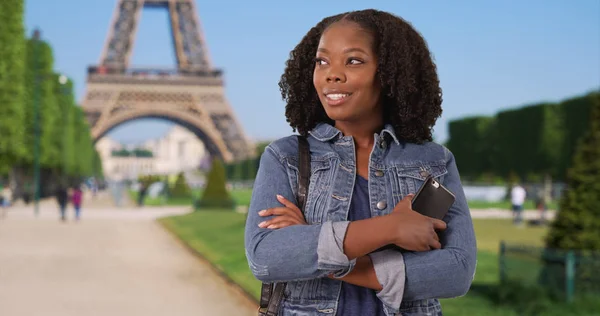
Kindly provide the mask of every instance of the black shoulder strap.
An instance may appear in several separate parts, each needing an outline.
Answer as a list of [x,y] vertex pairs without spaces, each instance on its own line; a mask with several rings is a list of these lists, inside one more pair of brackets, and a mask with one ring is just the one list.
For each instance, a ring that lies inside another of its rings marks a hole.
[[[304,136],[298,135],[298,151],[299,155],[298,159],[299,163],[299,168],[297,197],[298,206],[304,214],[305,206],[310,180],[310,173],[311,169],[310,162],[310,152],[308,140]],[[262,283],[259,312],[259,316],[276,316],[278,315],[286,284],[287,283],[277,283],[274,287],[274,283]]]
[[298,139],[299,161],[299,173],[298,194],[297,198],[300,210],[304,213],[304,211],[309,184],[310,178],[310,172],[311,168],[310,163],[310,153],[308,141],[306,137],[298,135]]

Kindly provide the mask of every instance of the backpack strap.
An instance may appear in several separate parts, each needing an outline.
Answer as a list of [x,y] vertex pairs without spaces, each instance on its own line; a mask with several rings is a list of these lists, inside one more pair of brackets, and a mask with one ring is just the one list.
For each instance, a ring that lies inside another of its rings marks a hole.
[[[305,136],[298,135],[299,171],[297,197],[298,206],[304,215],[304,213],[310,179],[310,173],[311,169],[310,162],[310,150],[308,141]],[[261,294],[259,312],[259,316],[277,316],[281,305],[287,283],[278,283],[274,285],[273,283],[263,283],[261,289]]]

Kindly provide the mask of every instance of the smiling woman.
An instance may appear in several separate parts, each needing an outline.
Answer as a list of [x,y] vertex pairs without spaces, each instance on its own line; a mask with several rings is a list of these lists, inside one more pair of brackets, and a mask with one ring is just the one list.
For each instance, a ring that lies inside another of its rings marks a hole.
[[[441,91],[435,65],[424,40],[406,21],[389,13],[373,10],[347,12],[326,18],[310,30],[291,53],[280,82],[282,95],[286,102],[286,117],[291,126],[307,139],[310,147],[310,178],[304,213],[300,210],[296,196],[301,172],[297,137],[291,136],[273,142],[265,149],[256,178],[245,231],[246,256],[253,274],[261,281],[286,285],[264,288],[261,315],[400,315],[442,315],[438,299],[464,295],[469,289],[475,271],[476,245],[472,222],[453,155],[448,149],[432,142],[431,128],[441,113]],[[411,210],[411,198],[430,176],[454,193],[456,200],[442,221],[427,217]]]

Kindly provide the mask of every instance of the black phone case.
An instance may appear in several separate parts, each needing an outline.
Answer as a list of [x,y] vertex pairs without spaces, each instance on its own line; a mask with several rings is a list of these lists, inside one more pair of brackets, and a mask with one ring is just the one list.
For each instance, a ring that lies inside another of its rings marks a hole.
[[454,194],[447,189],[440,183],[430,176],[429,176],[416,194],[412,201],[412,209],[423,215],[442,220],[455,200]]

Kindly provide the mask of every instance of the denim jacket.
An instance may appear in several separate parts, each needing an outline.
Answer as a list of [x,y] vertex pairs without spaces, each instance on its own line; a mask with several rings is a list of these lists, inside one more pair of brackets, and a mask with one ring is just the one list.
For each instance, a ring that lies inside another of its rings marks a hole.
[[[298,155],[297,138],[293,136],[282,138],[270,144],[263,153],[254,186],[245,232],[245,249],[250,268],[256,278],[264,282],[288,282],[280,315],[336,315],[342,281],[327,278],[332,273],[340,278],[352,270],[355,260],[349,260],[343,253],[343,239],[347,225],[347,215],[356,176],[356,162],[354,142],[352,136],[343,136],[339,130],[328,124],[321,123],[310,132],[308,138],[311,154],[311,175],[308,195],[304,214],[308,225],[299,225],[273,230],[258,227],[259,222],[269,219],[257,215],[260,210],[282,206],[275,197],[278,193],[294,203],[298,184]],[[404,196],[415,193],[428,175],[432,175],[456,196],[456,200],[444,219],[448,228],[441,235],[442,249],[423,252],[403,252],[400,256],[371,256],[377,276],[384,289],[377,295],[382,301],[387,315],[441,315],[441,307],[437,299],[461,296],[467,293],[474,276],[476,261],[476,242],[471,218],[454,158],[449,149],[432,142],[418,144],[399,142],[391,126],[387,125],[379,134],[374,134],[375,143],[369,161],[369,197],[372,217],[389,214]],[[398,289],[390,292],[389,287]],[[384,274],[387,280],[381,281]]]

